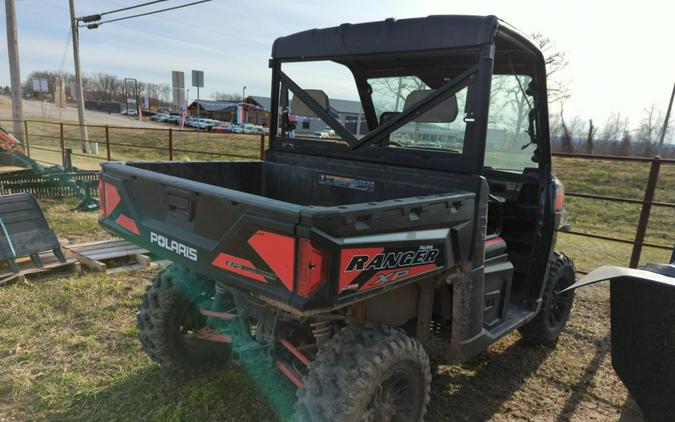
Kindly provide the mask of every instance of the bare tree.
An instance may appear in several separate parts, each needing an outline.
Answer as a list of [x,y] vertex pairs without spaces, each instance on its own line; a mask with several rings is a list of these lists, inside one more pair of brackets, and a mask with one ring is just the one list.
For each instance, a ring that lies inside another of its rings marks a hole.
[[119,96],[121,89],[122,81],[115,75],[104,73],[95,73],[91,74],[91,78],[94,82],[99,92],[101,98],[111,101],[116,100]]
[[170,103],[171,101],[171,93],[172,95],[171,87],[167,84],[160,84],[160,96],[163,103]]
[[637,131],[637,138],[638,142],[642,143],[644,152],[645,155],[650,156],[654,154],[655,147],[658,141],[659,132],[663,125],[663,114],[659,111],[653,103],[650,107],[644,109],[644,116]]
[[585,146],[586,144],[586,154],[592,154],[593,152],[593,144],[594,138],[598,128],[593,125],[593,120],[589,118],[589,128],[587,136]]
[[570,153],[574,151],[576,138],[578,138],[583,126],[583,123],[579,116],[575,116],[569,123],[565,121],[562,109],[560,115],[561,133],[562,131],[561,140],[561,145],[562,151]]
[[613,141],[618,141],[623,138],[623,133],[628,129],[629,123],[628,118],[624,117],[622,119],[621,113],[616,113],[612,112],[607,119],[598,139],[602,141],[608,142]]
[[406,99],[412,91],[418,90],[426,88],[424,82],[415,76],[401,76],[403,77],[381,78],[377,79],[371,82],[372,90],[379,95],[378,101],[374,104],[376,109],[376,114],[380,114],[387,111],[398,111],[402,110]]
[[211,96],[212,99],[218,101],[242,101],[242,99],[241,94],[235,92],[215,91]]
[[630,132],[626,127],[623,132],[622,138],[620,143],[619,154],[617,155],[625,156],[629,156],[631,155],[632,145],[632,140]]
[[555,44],[547,37],[540,33],[533,33],[531,36],[536,45],[543,52],[546,68],[548,98],[549,104],[562,103],[570,96],[569,84],[561,78],[561,72],[568,66],[569,62],[564,51],[557,48]]
[[561,146],[562,152],[569,153],[573,152],[574,147],[573,142],[573,136],[569,128],[565,122],[563,112],[561,109],[560,117],[561,139]]

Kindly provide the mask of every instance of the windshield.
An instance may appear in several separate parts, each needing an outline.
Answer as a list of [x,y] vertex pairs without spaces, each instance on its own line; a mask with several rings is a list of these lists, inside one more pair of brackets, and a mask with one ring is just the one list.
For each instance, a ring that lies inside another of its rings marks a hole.
[[530,137],[527,132],[529,123],[528,116],[534,98],[525,93],[532,79],[529,75],[495,74],[492,78],[491,96],[489,105],[488,126],[484,165],[493,169],[520,173],[526,168],[538,167],[532,160],[535,147],[530,142]]
[[[467,86],[456,93],[449,104],[445,102],[438,106],[437,112],[432,115],[423,115],[407,123],[390,134],[388,145],[392,147],[445,150],[458,153],[462,153],[466,125],[460,112],[466,109]],[[415,93],[422,91],[433,91],[418,76],[400,76],[392,77],[367,79],[372,91],[371,96],[378,122],[382,123],[397,116],[405,109],[411,107],[415,99]]]
[[[280,74],[282,89],[281,101],[282,117],[282,136],[309,140],[347,144],[351,149],[359,149],[367,146],[403,149],[431,150],[459,154],[463,153],[466,124],[464,118],[466,110],[469,78],[477,69],[467,65],[442,68],[429,67],[427,63],[419,69],[411,69],[401,66],[410,73],[400,74],[403,70],[384,72],[395,75],[362,79],[360,92],[367,91],[372,95],[365,104],[361,104],[358,87],[359,78],[344,65],[328,61],[287,63]],[[284,99],[284,88],[288,89],[288,96]]]

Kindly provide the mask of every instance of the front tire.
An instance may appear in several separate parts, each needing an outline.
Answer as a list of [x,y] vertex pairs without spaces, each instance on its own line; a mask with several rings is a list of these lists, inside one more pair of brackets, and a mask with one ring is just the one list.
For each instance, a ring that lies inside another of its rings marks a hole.
[[345,328],[321,346],[316,358],[310,365],[309,372],[304,379],[304,388],[298,390],[294,420],[303,422],[312,421],[422,421],[429,401],[431,374],[428,356],[420,343],[400,330],[385,325],[368,322],[362,322]]
[[196,338],[196,331],[206,326],[206,318],[199,313],[200,309],[210,309],[214,294],[214,283],[176,264],[172,264],[157,274],[143,296],[142,301],[137,317],[137,324],[141,345],[148,356],[162,367],[171,370],[191,370],[203,368],[226,361],[229,354],[226,345]]
[[572,308],[575,294],[573,290],[560,294],[558,292],[574,284],[576,277],[576,271],[573,261],[562,253],[555,252],[542,298],[542,305],[536,316],[530,321],[518,329],[526,343],[535,344],[549,344],[555,342],[568,322]]

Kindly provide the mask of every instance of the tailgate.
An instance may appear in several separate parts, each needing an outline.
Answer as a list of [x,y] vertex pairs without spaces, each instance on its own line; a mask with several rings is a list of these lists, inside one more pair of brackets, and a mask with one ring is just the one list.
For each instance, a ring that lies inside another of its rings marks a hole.
[[227,279],[233,284],[259,292],[287,303],[292,295],[296,245],[295,230],[299,220],[301,207],[295,205],[234,190],[206,184],[113,162],[104,164],[100,182],[101,214],[100,224],[109,231],[149,250],[153,253],[216,280]]

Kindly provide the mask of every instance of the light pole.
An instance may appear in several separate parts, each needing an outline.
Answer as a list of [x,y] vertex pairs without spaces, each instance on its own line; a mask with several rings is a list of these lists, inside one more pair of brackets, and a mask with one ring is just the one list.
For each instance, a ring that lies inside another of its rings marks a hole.
[[245,86],[243,86],[242,93],[242,103],[245,99],[245,92],[247,87]]
[[78,18],[76,18],[75,7],[75,0],[69,0],[69,4],[71,23],[75,77],[75,89],[77,97],[77,106],[83,152],[88,153],[98,154],[98,144],[94,142],[90,145],[88,137],[88,131],[86,126],[84,110],[84,93],[82,81],[82,77],[80,68],[79,45]]
[[10,69],[10,74],[12,102],[13,135],[21,142],[25,142],[22,123],[23,118],[22,99],[22,92],[20,72],[18,42],[16,24],[16,19],[15,4],[14,0],[5,0],[7,28],[7,40]]

